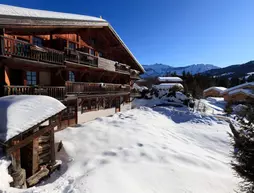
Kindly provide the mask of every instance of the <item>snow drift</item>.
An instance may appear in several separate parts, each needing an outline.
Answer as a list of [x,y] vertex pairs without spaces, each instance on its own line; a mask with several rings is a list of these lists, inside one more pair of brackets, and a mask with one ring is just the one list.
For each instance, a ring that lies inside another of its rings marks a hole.
[[199,193],[203,192],[210,193],[224,193],[233,192],[237,182],[230,167],[230,147],[228,133],[230,130],[227,123],[219,121],[209,116],[203,116],[189,111],[185,108],[177,108],[157,107],[153,109],[143,107],[122,113],[115,114],[114,116],[101,118],[74,128],[69,128],[56,133],[56,141],[62,140],[64,148],[56,156],[63,161],[62,171],[54,174],[50,179],[39,186],[25,190],[3,189],[9,192],[23,192],[27,193],[36,192],[64,192],[115,193],[119,192],[123,193],[140,192],[149,193],[155,192],[166,193],[170,192],[177,193],[187,192],[192,193]]

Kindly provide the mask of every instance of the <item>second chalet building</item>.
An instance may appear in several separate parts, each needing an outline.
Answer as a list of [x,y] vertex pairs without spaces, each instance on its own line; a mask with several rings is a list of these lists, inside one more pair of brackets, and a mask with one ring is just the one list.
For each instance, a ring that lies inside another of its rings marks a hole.
[[109,23],[103,19],[89,16],[80,15],[38,10],[17,7],[0,4],[0,96],[13,95],[47,95],[55,98],[64,103],[67,107],[66,111],[62,118],[62,125],[69,125],[80,122],[84,122],[100,115],[94,110],[104,110],[107,115],[130,107],[130,94],[131,86],[135,80],[139,79],[139,74],[145,72],[143,68]]

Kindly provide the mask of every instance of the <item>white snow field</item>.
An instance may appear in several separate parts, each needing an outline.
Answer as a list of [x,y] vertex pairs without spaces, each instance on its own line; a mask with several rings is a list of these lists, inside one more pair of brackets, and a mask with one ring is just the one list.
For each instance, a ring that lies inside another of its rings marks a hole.
[[206,106],[206,113],[211,114],[217,115],[221,115],[225,114],[224,110],[227,102],[226,101],[225,102],[223,97],[209,97],[205,99],[201,99],[200,102],[202,103],[204,103],[202,104]]
[[63,162],[62,169],[54,174],[47,180],[36,187],[25,190],[21,190],[10,188],[5,188],[5,192],[14,192],[37,193],[41,192],[56,193],[84,192],[87,193],[227,193],[234,192],[237,186],[238,181],[231,170],[230,163],[231,159],[229,155],[231,148],[228,133],[231,130],[226,122],[219,121],[209,116],[202,116],[196,113],[190,112],[187,108],[157,107],[153,109],[145,107],[141,107],[122,113],[118,113],[111,117],[103,117],[74,128],[68,128],[62,131],[56,133],[56,141],[62,140],[63,144],[63,149],[57,153],[57,157]]

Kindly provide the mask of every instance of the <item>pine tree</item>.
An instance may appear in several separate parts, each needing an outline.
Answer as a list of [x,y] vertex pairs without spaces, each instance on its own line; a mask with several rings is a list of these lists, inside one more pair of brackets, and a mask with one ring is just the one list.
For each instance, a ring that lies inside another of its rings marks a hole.
[[182,73],[182,77],[185,78],[186,74],[185,69]]

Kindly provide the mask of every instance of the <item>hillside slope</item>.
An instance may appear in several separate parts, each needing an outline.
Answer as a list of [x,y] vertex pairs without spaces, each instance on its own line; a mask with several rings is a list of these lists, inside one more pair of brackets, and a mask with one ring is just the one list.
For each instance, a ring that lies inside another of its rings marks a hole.
[[217,76],[234,77],[242,77],[246,75],[248,74],[246,73],[254,72],[254,61],[251,61],[246,63],[238,65],[233,65],[226,67],[217,69],[213,69],[205,72],[204,74],[212,76]]

